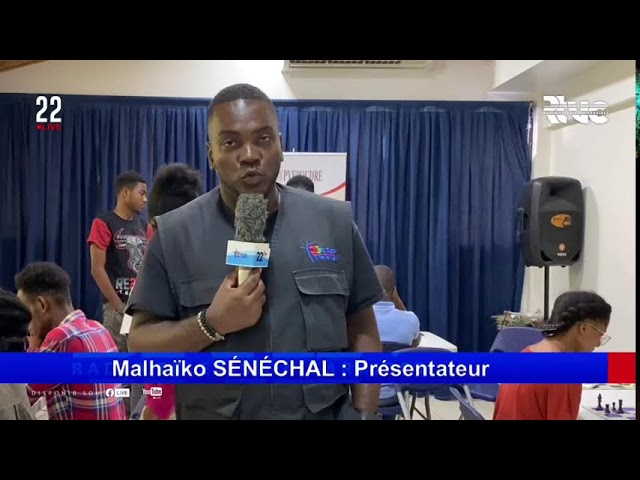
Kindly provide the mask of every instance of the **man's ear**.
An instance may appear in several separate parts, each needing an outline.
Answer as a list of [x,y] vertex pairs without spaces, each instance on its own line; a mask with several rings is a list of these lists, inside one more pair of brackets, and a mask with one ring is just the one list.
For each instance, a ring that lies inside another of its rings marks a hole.
[[37,296],[36,299],[35,303],[36,307],[39,311],[42,314],[47,313],[47,312],[50,308],[50,304],[47,298],[43,296]]
[[207,151],[208,162],[210,170],[215,171],[215,165],[213,159],[213,155],[212,146],[211,142],[207,141],[206,143]]
[[[284,154],[284,147],[282,139],[282,133],[280,132],[278,133],[281,150]],[[281,158],[281,162],[285,161],[284,160],[284,155],[282,155]]]

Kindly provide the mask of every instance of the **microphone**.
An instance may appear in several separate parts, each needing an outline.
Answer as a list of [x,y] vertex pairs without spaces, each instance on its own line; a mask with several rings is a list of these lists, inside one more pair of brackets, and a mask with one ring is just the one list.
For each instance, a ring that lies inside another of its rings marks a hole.
[[268,264],[270,249],[265,240],[264,234],[266,229],[267,217],[267,200],[262,194],[241,194],[238,198],[235,211],[235,240],[228,242],[227,253],[227,265],[232,265],[238,267],[238,285],[242,285],[246,280],[252,268],[266,268]]

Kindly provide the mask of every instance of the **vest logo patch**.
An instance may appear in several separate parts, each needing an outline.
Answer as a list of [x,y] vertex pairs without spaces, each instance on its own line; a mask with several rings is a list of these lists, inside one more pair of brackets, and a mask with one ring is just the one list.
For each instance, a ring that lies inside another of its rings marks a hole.
[[314,263],[320,261],[327,261],[336,262],[338,259],[338,255],[337,250],[333,248],[323,247],[319,246],[317,242],[311,242],[306,244],[303,248],[306,252],[310,260]]

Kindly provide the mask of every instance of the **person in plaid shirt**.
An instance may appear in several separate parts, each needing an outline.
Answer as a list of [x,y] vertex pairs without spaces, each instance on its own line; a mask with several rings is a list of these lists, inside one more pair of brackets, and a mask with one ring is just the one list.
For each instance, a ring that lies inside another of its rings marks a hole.
[[[36,262],[29,265],[15,277],[18,298],[29,308],[32,316],[31,327],[33,336],[44,339],[38,351],[48,353],[56,352],[71,353],[116,353],[118,349],[111,335],[106,328],[96,321],[87,319],[84,313],[72,306],[70,294],[70,278],[62,268],[51,262]],[[30,395],[34,400],[45,395],[50,420],[127,420],[123,399],[107,395],[107,390],[118,388],[118,384],[60,384],[52,385],[32,384],[28,386]]]

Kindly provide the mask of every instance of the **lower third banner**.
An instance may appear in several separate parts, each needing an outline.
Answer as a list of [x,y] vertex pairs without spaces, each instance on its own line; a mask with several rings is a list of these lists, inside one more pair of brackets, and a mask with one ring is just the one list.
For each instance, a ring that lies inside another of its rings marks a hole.
[[420,383],[427,384],[460,383],[464,384],[493,383],[615,383],[635,383],[635,354],[588,353],[584,354],[560,353],[437,353],[310,353],[302,354],[258,353],[126,354],[105,354],[29,353],[0,355],[0,383],[21,383],[56,384],[129,383],[288,384],[335,383],[349,384],[364,383]]

